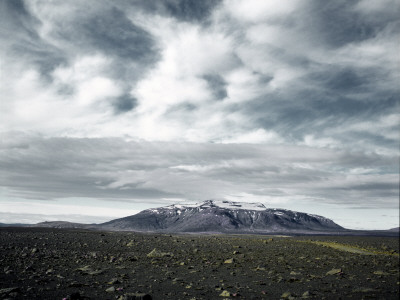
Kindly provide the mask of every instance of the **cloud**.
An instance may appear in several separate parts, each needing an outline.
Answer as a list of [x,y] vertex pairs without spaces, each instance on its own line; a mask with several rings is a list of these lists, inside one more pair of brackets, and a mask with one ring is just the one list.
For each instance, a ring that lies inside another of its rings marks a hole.
[[337,1],[333,3],[314,1],[292,1],[288,4],[272,4],[267,1],[203,1],[170,0],[166,1],[122,1],[110,2],[88,1],[1,1],[0,61],[1,83],[0,131],[4,138],[0,158],[2,166],[1,181],[9,197],[18,197],[51,199],[76,196],[139,201],[160,199],[249,198],[289,204],[314,202],[361,207],[361,202],[366,201],[365,207],[392,206],[398,189],[392,185],[399,170],[392,170],[399,149],[398,78],[399,3],[393,0]]
[[[396,56],[396,20],[392,11],[375,2],[346,3],[342,1],[329,5],[311,1],[307,3],[295,1],[288,5],[271,5],[267,3],[234,1],[214,2],[173,1],[161,2],[155,1],[131,3],[122,1],[114,4],[94,2],[81,3],[7,2],[2,4],[13,18],[3,18],[5,33],[12,29],[15,33],[2,38],[3,55],[9,59],[2,61],[2,68],[8,75],[1,91],[7,100],[2,109],[2,116],[7,122],[3,130],[24,130],[28,128],[50,135],[87,137],[126,136],[148,140],[210,142],[236,141],[247,142],[303,144],[311,136],[319,146],[344,148],[385,147],[379,151],[395,151],[396,143],[386,137],[393,136],[395,125],[376,133],[347,130],[368,119],[383,118],[399,105],[396,100],[398,71],[391,62]],[[59,122],[45,120],[50,110]]]
[[[0,178],[6,195],[28,199],[55,199],[73,197],[85,197],[109,200],[116,199],[139,202],[145,199],[181,198],[193,201],[210,198],[229,198],[237,194],[244,194],[263,199],[267,202],[272,197],[279,198],[283,202],[303,198],[348,206],[392,207],[397,205],[394,199],[397,192],[397,172],[393,166],[397,158],[334,150],[295,146],[279,146],[243,144],[216,144],[127,142],[119,138],[110,139],[105,138],[99,139],[43,138],[39,136],[27,136],[16,133],[5,136],[2,143],[0,164],[3,171]],[[359,172],[360,168],[368,168],[366,172]]]

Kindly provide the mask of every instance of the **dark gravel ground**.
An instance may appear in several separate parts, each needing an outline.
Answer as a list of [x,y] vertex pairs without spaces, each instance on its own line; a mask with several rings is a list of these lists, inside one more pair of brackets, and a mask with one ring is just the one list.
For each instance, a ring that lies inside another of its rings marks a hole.
[[[29,228],[0,228],[0,299],[146,299],[145,294],[151,295],[152,299],[291,299],[300,298],[323,299],[399,299],[399,239],[386,237],[330,237],[322,236],[302,237],[199,235],[172,235],[49,229]],[[364,255],[351,253],[310,243],[309,240],[335,242],[385,252],[389,255]]]

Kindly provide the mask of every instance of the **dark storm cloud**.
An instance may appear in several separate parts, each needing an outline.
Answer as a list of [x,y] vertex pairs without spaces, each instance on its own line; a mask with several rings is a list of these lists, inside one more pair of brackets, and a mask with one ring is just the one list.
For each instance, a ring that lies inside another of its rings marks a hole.
[[[41,5],[36,9],[34,2],[27,5],[22,1],[1,1],[2,11],[1,25],[2,45],[10,58],[25,61],[29,65],[36,66],[44,79],[51,80],[52,71],[59,66],[67,67],[71,60],[83,55],[94,55],[101,52],[114,62],[108,71],[115,79],[120,81],[122,85],[127,85],[127,81],[134,82],[144,75],[147,69],[154,65],[159,59],[159,50],[153,37],[146,31],[127,18],[126,13],[117,7],[118,3],[112,6],[105,2],[92,2],[92,6],[83,5],[78,9],[68,13],[62,17],[51,19],[38,19],[42,16],[36,14],[41,12]],[[42,36],[39,32],[43,26],[49,26],[47,36]],[[54,3],[45,9],[51,8],[57,11],[56,3]],[[60,45],[67,45],[67,47],[60,47]]]
[[139,2],[138,4],[145,10],[150,13],[156,13],[173,17],[180,21],[191,22],[201,22],[207,19],[212,12],[221,2],[221,0],[204,0],[200,1],[194,0],[167,0],[163,1],[155,0],[148,0],[150,1]]
[[[350,129],[354,124],[367,121],[379,123],[386,116],[397,112],[399,108],[399,87],[395,77],[398,71],[394,70],[390,57],[395,60],[392,41],[398,40],[399,32],[398,19],[395,12],[399,11],[399,3],[389,2],[380,6],[378,1],[360,2],[337,1],[333,2],[309,1],[298,6],[296,10],[286,18],[292,21],[287,23],[285,18],[266,20],[258,23],[281,34],[268,43],[268,29],[263,39],[264,30],[252,31],[253,27],[244,30],[251,37],[248,49],[252,49],[247,56],[241,56],[244,65],[248,59],[258,73],[272,79],[258,86],[265,86],[264,91],[244,104],[233,104],[230,109],[236,112],[245,111],[245,115],[251,116],[254,128],[261,127],[267,130],[273,130],[288,141],[297,142],[303,140],[307,134],[319,138],[334,139],[338,146],[357,144],[361,140],[373,148],[382,146],[395,152],[398,148],[398,139],[385,134],[389,131],[393,132],[398,125],[389,125],[383,130],[364,129],[360,130]],[[280,71],[286,71],[290,75],[299,72],[299,76],[278,88],[272,86]],[[383,52],[381,56],[373,53],[378,49]],[[385,44],[389,46],[384,50],[379,48]],[[256,41],[257,47],[250,43]],[[361,5],[372,5],[366,8]]]
[[155,48],[154,42],[150,34],[130,21],[122,11],[114,7],[99,14],[92,15],[88,19],[84,18],[77,20],[78,24],[69,32],[69,37],[71,41],[86,45],[90,48],[97,51],[101,51],[107,54],[123,59],[136,60],[142,63],[154,61],[154,57],[157,52]]
[[190,0],[168,0],[164,2],[166,9],[170,14],[178,19],[186,21],[191,21],[195,20],[197,21],[201,21],[208,17],[214,7],[218,5],[222,1],[216,0],[206,0],[202,1]]
[[[380,98],[380,102],[374,101],[360,101],[345,97],[341,98],[337,97],[330,97],[325,94],[299,92],[293,100],[279,98],[281,99],[271,100],[272,97],[267,100],[261,99],[250,104],[247,108],[252,115],[257,124],[267,129],[273,129],[281,135],[288,139],[301,140],[308,134],[313,134],[320,137],[325,136],[336,139],[346,145],[354,145],[359,141],[368,140],[373,146],[374,144],[388,147],[394,150],[398,148],[398,140],[392,138],[388,139],[378,131],[374,133],[351,130],[350,125],[367,120],[371,121],[376,120],[394,112],[399,108],[399,103],[394,97],[384,98]],[[295,101],[299,98],[303,99],[300,101]],[[337,129],[336,134],[333,129]]]
[[[268,129],[273,129],[283,136],[296,139],[301,139],[307,134],[323,134],[324,129],[329,131],[333,128],[346,128],[345,124],[349,125],[366,120],[376,120],[397,111],[400,103],[396,95],[399,91],[398,86],[391,84],[383,86],[385,82],[391,82],[390,73],[378,65],[374,67],[363,68],[356,65],[343,67],[328,64],[319,66],[317,73],[313,67],[294,84],[284,91],[268,93],[250,102],[244,107],[237,107],[238,110],[245,110],[259,126]],[[386,144],[389,148],[394,149],[398,147],[397,141],[392,140],[388,141],[384,136],[378,137],[383,132],[378,132],[374,135],[370,133],[356,133],[350,130],[345,135],[343,130],[337,136],[329,135],[347,143],[366,138],[374,144]]]
[[221,100],[227,97],[227,89],[226,91],[227,84],[225,80],[220,76],[217,74],[209,74],[203,76],[203,79],[205,79],[213,95],[217,100]]
[[11,58],[20,61],[24,61],[37,67],[44,76],[48,76],[51,71],[65,61],[62,51],[56,47],[48,43],[41,38],[37,32],[38,29],[41,25],[41,21],[39,20],[30,13],[23,1],[18,0],[14,1],[10,0],[0,1],[0,25],[3,29],[0,29],[0,35],[2,42],[2,47]]
[[388,22],[396,21],[397,17],[395,12],[396,8],[389,10],[378,18],[372,19],[367,17],[363,14],[354,9],[359,1],[349,1],[341,0],[327,3],[319,1],[310,1],[306,4],[306,8],[309,18],[305,19],[306,23],[307,29],[314,32],[314,37],[329,47],[340,47],[349,43],[353,43],[363,41],[375,37],[378,32],[386,27]]
[[130,111],[136,107],[137,105],[137,99],[129,95],[123,95],[119,97],[118,97],[113,105],[114,105],[115,111],[117,113],[124,113]]
[[25,36],[28,36],[34,38],[39,38],[33,28],[37,27],[40,23],[40,22],[29,14],[22,0],[5,0],[0,2],[1,11],[0,9],[1,16],[2,28],[1,34],[4,34],[8,30],[12,30],[16,31],[15,33]]

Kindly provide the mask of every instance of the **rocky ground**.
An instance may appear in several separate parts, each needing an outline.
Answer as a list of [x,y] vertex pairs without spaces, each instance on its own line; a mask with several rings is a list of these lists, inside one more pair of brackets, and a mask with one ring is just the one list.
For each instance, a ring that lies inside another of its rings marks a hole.
[[[332,237],[312,236],[304,237],[197,235],[177,235],[143,234],[124,232],[106,232],[78,230],[35,228],[0,228],[0,299],[204,299],[291,299],[300,298],[323,299],[399,299],[399,238],[379,237]],[[363,253],[352,253],[345,249],[362,249]]]

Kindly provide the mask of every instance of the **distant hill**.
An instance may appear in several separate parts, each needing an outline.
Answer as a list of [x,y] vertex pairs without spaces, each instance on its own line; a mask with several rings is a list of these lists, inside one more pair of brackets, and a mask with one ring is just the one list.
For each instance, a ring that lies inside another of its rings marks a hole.
[[400,227],[394,227],[396,228],[392,228],[387,231],[399,232],[400,231]]
[[30,226],[30,224],[14,223],[9,224],[5,223],[0,223],[0,227],[25,227]]
[[43,222],[33,225],[33,227],[52,228],[64,228],[71,229],[78,228],[91,229],[95,229],[99,226],[96,224],[88,224],[76,223],[64,221],[45,221],[47,222]]

